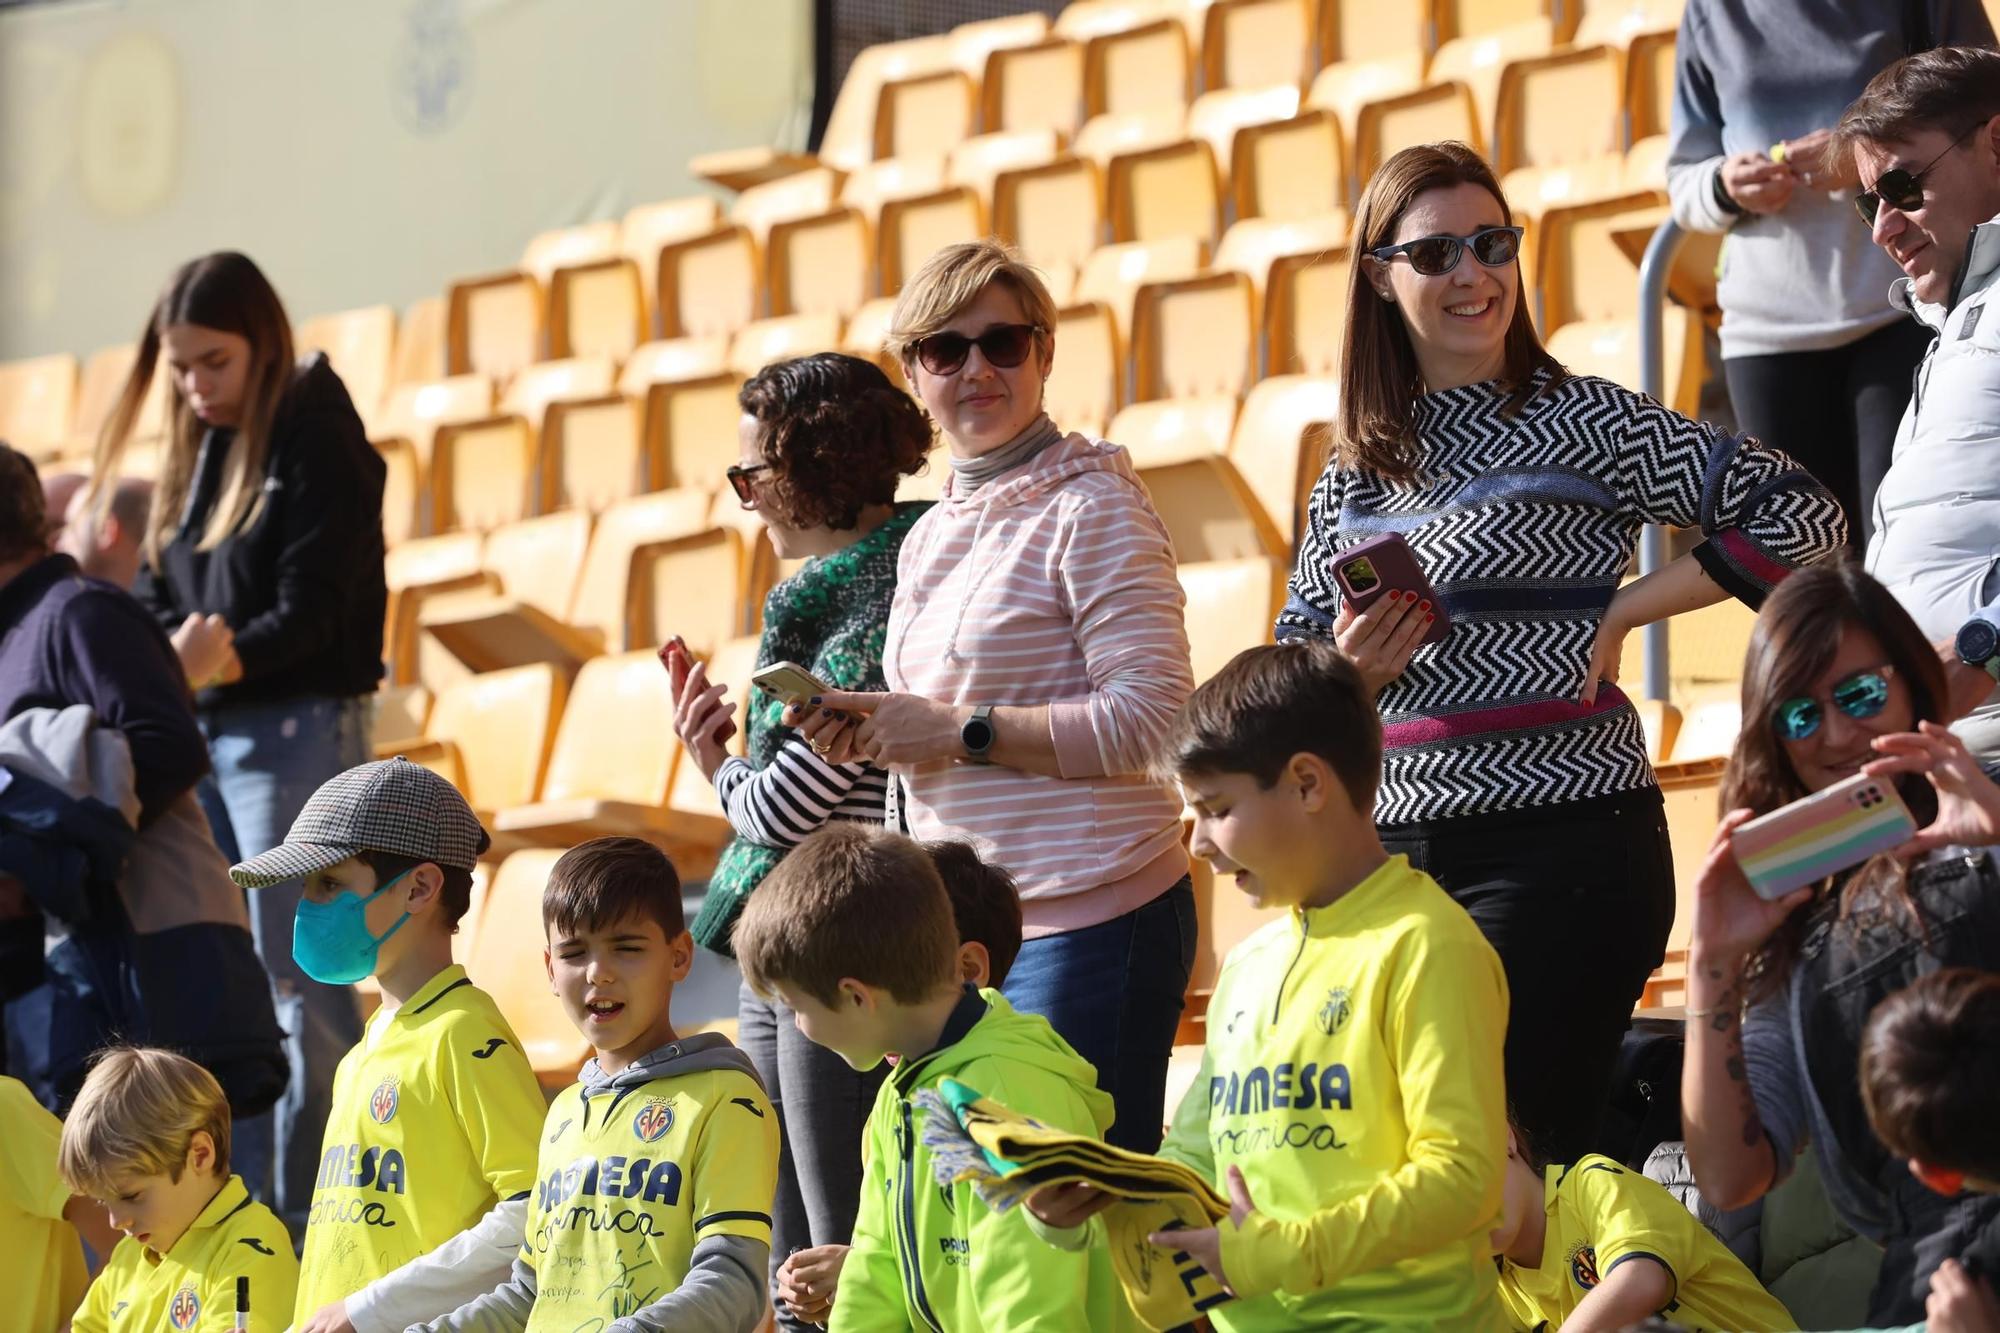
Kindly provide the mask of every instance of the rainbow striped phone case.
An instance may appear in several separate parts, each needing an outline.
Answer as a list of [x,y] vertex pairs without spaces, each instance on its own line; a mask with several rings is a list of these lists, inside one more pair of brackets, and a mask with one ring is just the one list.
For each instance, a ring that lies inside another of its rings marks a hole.
[[1770,901],[1897,846],[1917,832],[1915,823],[1890,780],[1858,774],[1737,828],[1731,836],[1732,849],[1753,890]]

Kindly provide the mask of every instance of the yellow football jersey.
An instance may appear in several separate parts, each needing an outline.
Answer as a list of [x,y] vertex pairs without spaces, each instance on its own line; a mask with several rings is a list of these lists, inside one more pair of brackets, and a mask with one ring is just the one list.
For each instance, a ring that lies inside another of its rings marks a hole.
[[1600,1280],[1622,1262],[1642,1257],[1663,1265],[1675,1281],[1675,1294],[1658,1314],[1693,1333],[1709,1330],[1757,1333],[1798,1327],[1781,1303],[1763,1288],[1749,1270],[1660,1184],[1605,1157],[1592,1155],[1569,1167],[1549,1165],[1545,1181],[1546,1235],[1540,1268],[1526,1269],[1506,1260],[1501,1267],[1501,1296],[1521,1327],[1559,1327]]
[[347,1297],[476,1224],[497,1202],[523,1197],[533,1184],[535,1134],[545,1108],[540,1090],[515,1035],[491,998],[453,964],[396,1010],[378,1010],[336,1071],[331,1107],[306,1232],[296,1313],[299,1323],[327,1304]]
[[299,1269],[290,1238],[282,1223],[263,1205],[251,1200],[241,1178],[234,1175],[165,1255],[156,1255],[131,1238],[121,1239],[72,1320],[73,1333],[181,1333],[234,1329],[237,1278],[248,1278],[249,1328],[254,1333],[278,1333],[289,1326]]
[[661,1299],[684,1280],[697,1241],[713,1235],[743,1236],[769,1243],[779,1147],[778,1121],[760,1084],[746,1071],[724,1068],[673,1074],[625,1087],[607,1087],[588,1094],[577,1084],[559,1094],[549,1109],[534,1193],[530,1196],[522,1258],[536,1270],[538,1291],[529,1333],[600,1326]]
[[76,1307],[88,1281],[80,1237],[62,1215],[71,1193],[58,1174],[57,1163],[61,1124],[18,1080],[0,1076],[0,1253],[16,1279],[6,1298],[16,1322],[4,1326],[26,1333],[53,1333]]

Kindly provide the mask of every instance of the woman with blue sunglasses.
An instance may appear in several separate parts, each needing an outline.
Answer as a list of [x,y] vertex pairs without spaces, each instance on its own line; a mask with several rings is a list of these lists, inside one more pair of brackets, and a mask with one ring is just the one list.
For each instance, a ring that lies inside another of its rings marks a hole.
[[[1720,1208],[1739,1208],[1761,1197],[1787,1176],[1809,1140],[1832,1204],[1845,1225],[1885,1247],[1865,1323],[1881,1327],[1922,1319],[1931,1276],[1943,1259],[2000,1262],[2000,1197],[1934,1195],[1876,1139],[1867,1122],[1857,1079],[1861,1031],[1872,1009],[1886,995],[1945,965],[2000,970],[2000,791],[1938,720],[1947,705],[1941,661],[1910,616],[1881,584],[1852,565],[1799,572],[1768,598],[1753,634],[1742,679],[1743,724],[1722,788],[1725,815],[1698,880],[1691,937],[1683,1112],[1688,1157],[1704,1197]],[[1754,894],[1731,853],[1730,833],[1746,821],[1862,772],[1893,780],[1922,830],[1897,850],[1773,902]]]

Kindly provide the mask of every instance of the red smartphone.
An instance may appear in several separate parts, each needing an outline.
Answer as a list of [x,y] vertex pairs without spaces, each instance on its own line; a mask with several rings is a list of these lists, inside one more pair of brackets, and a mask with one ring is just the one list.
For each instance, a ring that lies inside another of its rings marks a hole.
[[1429,601],[1434,621],[1419,641],[1420,645],[1440,642],[1452,627],[1448,612],[1427,579],[1403,535],[1392,532],[1368,539],[1333,556],[1333,572],[1342,595],[1359,614],[1390,591],[1416,592],[1420,600]]

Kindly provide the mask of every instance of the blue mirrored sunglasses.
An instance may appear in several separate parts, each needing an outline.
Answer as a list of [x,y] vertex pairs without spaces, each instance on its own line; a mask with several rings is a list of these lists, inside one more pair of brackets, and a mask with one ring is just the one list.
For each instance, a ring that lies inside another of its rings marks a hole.
[[[1830,692],[1831,703],[1850,719],[1863,720],[1880,715],[1888,700],[1890,678],[1894,675],[1893,667],[1886,667],[1858,672],[1835,684]],[[1780,737],[1791,742],[1807,739],[1818,730],[1824,715],[1821,702],[1814,697],[1803,696],[1784,700],[1773,712],[1773,723]]]

